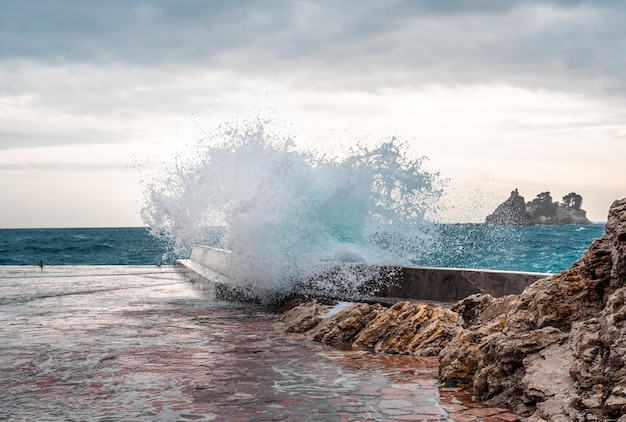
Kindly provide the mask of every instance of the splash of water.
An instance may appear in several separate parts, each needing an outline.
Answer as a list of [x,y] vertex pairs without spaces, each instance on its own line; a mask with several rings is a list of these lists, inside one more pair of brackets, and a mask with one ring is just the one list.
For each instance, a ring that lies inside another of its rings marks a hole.
[[423,157],[410,158],[395,138],[372,149],[357,147],[342,159],[316,156],[310,152],[299,150],[290,138],[269,134],[264,123],[256,121],[242,125],[233,124],[222,127],[218,133],[200,141],[189,158],[177,157],[173,166],[146,185],[146,200],[142,216],[153,232],[173,240],[178,254],[186,254],[194,244],[211,242],[207,228],[221,227],[221,246],[233,252],[234,272],[249,285],[272,291],[288,291],[303,280],[317,279],[315,288],[331,292],[335,290],[354,291],[364,284],[363,266],[341,265],[347,263],[402,265],[414,261],[428,246],[429,239],[422,228],[425,223],[424,215],[435,204],[441,193],[439,175],[422,170]]

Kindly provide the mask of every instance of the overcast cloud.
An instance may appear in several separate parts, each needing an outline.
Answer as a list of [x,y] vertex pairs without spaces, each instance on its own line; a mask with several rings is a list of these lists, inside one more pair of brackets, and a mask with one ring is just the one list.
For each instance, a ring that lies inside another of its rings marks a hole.
[[[324,84],[342,86],[348,80],[374,89],[389,85],[420,85],[432,83],[503,83],[520,84],[534,88],[572,90],[587,92],[614,93],[619,87],[626,93],[626,82],[621,71],[625,65],[626,32],[623,28],[626,6],[624,2],[556,1],[354,1],[105,1],[44,1],[0,3],[0,59],[17,70],[28,61],[50,66],[89,64],[101,66],[178,67],[196,67],[234,71],[273,78],[277,74],[294,75],[293,82],[308,84],[315,78]],[[3,92],[15,92],[16,84],[3,86]]]

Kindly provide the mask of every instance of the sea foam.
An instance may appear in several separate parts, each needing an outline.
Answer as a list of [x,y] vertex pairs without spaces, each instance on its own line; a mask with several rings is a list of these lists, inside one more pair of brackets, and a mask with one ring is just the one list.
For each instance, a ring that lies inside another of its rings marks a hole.
[[342,159],[321,156],[297,147],[293,139],[268,133],[265,122],[255,121],[225,125],[174,159],[172,164],[145,182],[146,199],[142,216],[154,233],[171,240],[178,255],[188,254],[194,243],[215,243],[215,234],[219,233],[219,246],[232,251],[235,272],[249,285],[272,291],[288,291],[302,285],[303,280],[317,280],[312,289],[354,291],[364,283],[363,264],[382,264],[401,265],[416,261],[432,240],[423,229],[425,212],[432,210],[441,194],[441,181],[438,174],[423,170],[424,157],[410,157],[401,143],[394,138],[382,142],[375,148],[356,147],[348,152],[342,151]]

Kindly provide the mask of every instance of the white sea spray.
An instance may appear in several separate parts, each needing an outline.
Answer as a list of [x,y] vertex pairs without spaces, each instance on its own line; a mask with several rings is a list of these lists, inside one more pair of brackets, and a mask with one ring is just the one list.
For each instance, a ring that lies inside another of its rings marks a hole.
[[375,148],[356,147],[341,159],[321,156],[297,148],[292,138],[267,133],[266,123],[255,121],[223,125],[219,130],[208,136],[174,159],[172,164],[145,182],[146,200],[141,215],[153,232],[171,240],[175,246],[174,253],[185,256],[194,244],[212,242],[207,236],[221,234],[220,246],[233,252],[233,273],[255,289],[284,292],[299,289],[351,294],[359,290],[378,269],[371,264],[403,265],[414,261],[427,249],[431,239],[423,229],[425,222],[424,215],[435,206],[441,193],[441,181],[438,174],[422,170],[423,157],[410,157],[401,143],[392,137]]

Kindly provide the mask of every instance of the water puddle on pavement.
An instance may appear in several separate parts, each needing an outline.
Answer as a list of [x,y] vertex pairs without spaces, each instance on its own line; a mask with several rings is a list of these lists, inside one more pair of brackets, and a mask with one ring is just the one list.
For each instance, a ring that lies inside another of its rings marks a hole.
[[[14,421],[47,420],[140,421],[275,421],[296,420],[351,421],[372,420],[511,421],[519,419],[503,409],[488,408],[471,402],[466,392],[441,390],[437,383],[437,359],[337,350],[273,330],[279,317],[260,308],[231,303],[206,301],[179,273],[163,271],[159,276],[130,270],[120,282],[119,267],[115,274],[117,284],[135,287],[42,298],[23,303],[0,304],[0,419]],[[50,283],[63,283],[60,279],[51,278]]]

